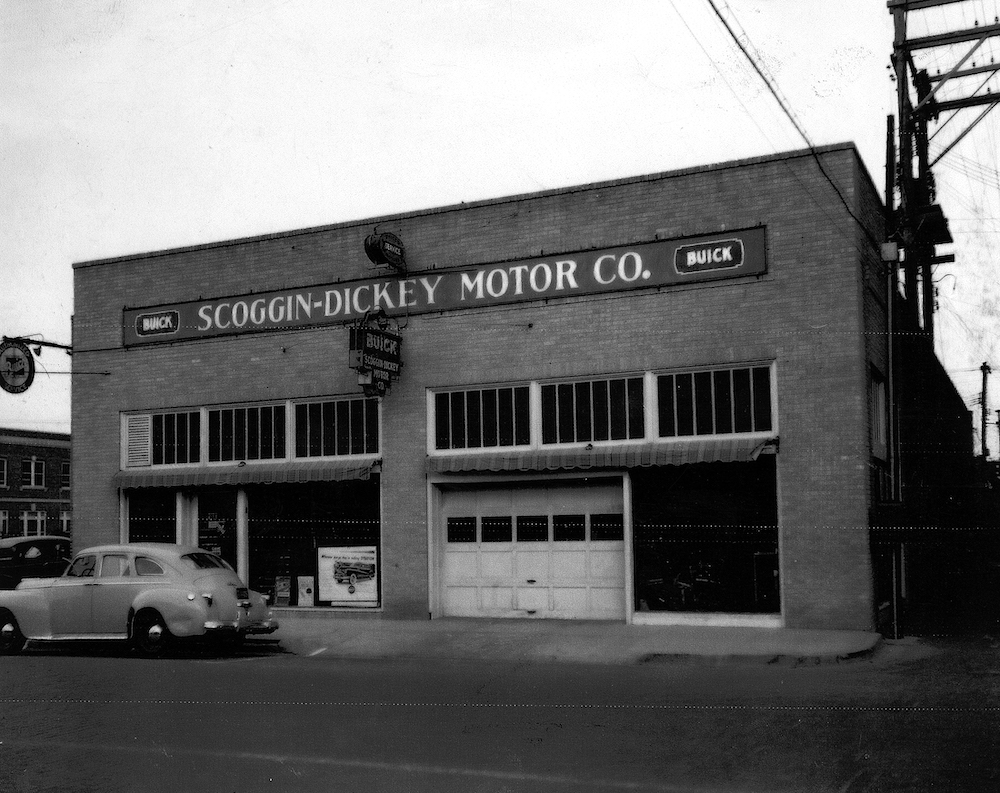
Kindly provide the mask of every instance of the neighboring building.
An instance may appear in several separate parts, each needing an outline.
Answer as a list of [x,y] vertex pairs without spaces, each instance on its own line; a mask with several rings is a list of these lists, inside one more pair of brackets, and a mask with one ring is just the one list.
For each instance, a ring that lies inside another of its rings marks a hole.
[[83,371],[110,371],[108,378],[73,377],[75,536],[82,545],[122,539],[196,542],[219,552],[280,607],[410,618],[473,616],[593,618],[632,622],[872,629],[882,606],[871,547],[873,514],[899,493],[893,416],[900,394],[891,369],[888,301],[892,282],[880,257],[884,208],[852,144],[250,238],[75,265],[74,363]]
[[70,435],[26,430],[0,428],[0,537],[51,535],[70,535],[72,514],[70,452]]

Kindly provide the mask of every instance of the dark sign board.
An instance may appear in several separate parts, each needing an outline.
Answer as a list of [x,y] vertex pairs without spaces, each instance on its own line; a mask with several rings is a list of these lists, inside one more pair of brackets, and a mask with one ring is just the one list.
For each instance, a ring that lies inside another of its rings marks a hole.
[[369,279],[197,301],[150,308],[126,309],[123,313],[124,346],[357,322],[371,312],[380,311],[390,317],[607,293],[764,274],[766,270],[766,236],[764,227],[697,237],[562,254],[498,263],[479,264],[453,269],[432,270],[406,277]]

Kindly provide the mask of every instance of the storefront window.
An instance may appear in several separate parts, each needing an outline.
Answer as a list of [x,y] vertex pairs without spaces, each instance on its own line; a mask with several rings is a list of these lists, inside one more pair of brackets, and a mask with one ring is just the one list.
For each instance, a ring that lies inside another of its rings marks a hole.
[[236,515],[237,493],[235,488],[205,488],[198,491],[198,546],[222,558],[234,568],[238,567],[237,556],[237,534]]
[[380,545],[379,487],[376,479],[358,481],[256,486],[247,488],[249,532],[249,583],[251,588],[268,595],[272,604],[280,606],[374,607],[380,604]]
[[130,542],[159,542],[174,543],[176,539],[176,498],[174,490],[156,489],[141,489],[128,491],[128,538]]
[[708,463],[633,471],[635,584],[634,603],[635,611],[750,613],[759,614],[780,612],[775,463],[773,457],[763,457],[752,463]]

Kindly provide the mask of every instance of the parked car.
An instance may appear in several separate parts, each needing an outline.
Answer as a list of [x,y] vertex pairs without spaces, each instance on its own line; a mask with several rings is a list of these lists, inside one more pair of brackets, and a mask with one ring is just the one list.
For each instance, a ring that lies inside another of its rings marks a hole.
[[0,539],[0,589],[5,590],[13,589],[25,578],[47,577],[58,576],[66,569],[71,553],[71,545],[68,537],[43,535],[41,536],[23,536]]
[[260,593],[249,590],[228,563],[218,556],[197,547],[154,543],[97,546],[80,551],[59,578],[25,579],[12,591],[0,591],[0,654],[20,652],[26,641],[105,640],[126,640],[143,656],[161,655],[175,639],[221,635],[236,644],[248,634],[269,634],[279,628]]

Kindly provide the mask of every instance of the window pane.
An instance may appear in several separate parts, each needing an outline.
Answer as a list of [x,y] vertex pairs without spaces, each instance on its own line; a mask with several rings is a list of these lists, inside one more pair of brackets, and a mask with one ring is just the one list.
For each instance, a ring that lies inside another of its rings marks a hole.
[[626,385],[624,380],[611,380],[609,384],[611,413],[610,418],[610,438],[616,440],[625,439],[627,435]]
[[449,394],[435,394],[434,401],[435,443],[435,448],[440,449],[450,449],[450,403]]
[[260,408],[255,408],[248,411],[247,416],[247,459],[256,460],[260,458]]
[[449,517],[447,521],[447,541],[450,543],[468,543],[476,541],[476,517]]
[[694,374],[695,392],[696,430],[697,434],[712,434],[713,428],[712,376],[710,372],[698,372]]
[[377,453],[379,448],[378,400],[373,399],[369,399],[365,401],[366,407],[366,420],[367,424],[366,429],[366,452],[371,453]]
[[322,452],[323,403],[312,403],[307,406],[307,420],[308,456],[320,456]]
[[219,461],[221,458],[221,413],[217,410],[213,410],[209,412],[209,461]]
[[722,370],[713,372],[715,411],[715,431],[719,434],[731,433],[733,429],[732,414],[732,398],[731,375],[730,370]]
[[574,405],[574,389],[572,384],[559,384],[557,388],[558,429],[557,434],[558,442],[567,443],[576,440],[573,426],[575,414]]
[[152,418],[152,461],[154,465],[164,463],[164,453],[163,449],[164,439],[164,427],[163,429],[164,416],[155,414]]
[[201,438],[200,422],[201,412],[193,412],[190,414],[189,429],[189,444],[190,452],[189,461],[195,463],[200,462]]
[[464,392],[455,392],[450,394],[450,412],[451,418],[450,429],[452,448],[466,448],[465,405],[465,396]]
[[351,415],[350,428],[351,437],[350,450],[350,454],[359,454],[364,453],[365,449],[364,440],[364,404],[363,400],[352,400],[349,402]]
[[558,439],[557,437],[556,402],[556,387],[553,385],[543,385],[541,389],[542,421],[542,442],[546,444],[556,443]]
[[493,447],[498,445],[498,425],[499,417],[497,401],[497,393],[495,389],[490,389],[482,392],[483,434],[483,446],[488,447]]
[[553,539],[556,541],[583,541],[586,539],[585,532],[585,515],[557,515],[553,517]]
[[677,429],[677,436],[689,436],[694,434],[693,380],[693,376],[689,374],[678,374],[675,378]]
[[283,405],[274,407],[274,458],[283,458],[286,456],[285,433],[285,407]]
[[642,378],[632,378],[628,382],[629,430],[628,438],[641,438],[645,435],[644,418],[644,405],[643,382]]
[[663,375],[658,378],[658,401],[659,433],[660,437],[670,437],[676,435],[676,425],[674,412],[675,408],[674,393],[674,375]]
[[620,541],[624,539],[623,522],[623,516],[620,514],[593,514],[591,517],[591,541]]
[[511,446],[514,442],[513,422],[514,420],[513,389],[510,388],[498,389],[497,395],[498,403],[499,437],[499,445],[504,446]]
[[610,436],[610,424],[609,387],[608,381],[598,381],[593,383],[592,396],[594,424],[593,433],[593,439],[597,441],[608,440]]
[[733,370],[734,396],[735,432],[752,432],[750,370],[744,369]]
[[526,445],[530,443],[530,421],[529,390],[527,386],[514,388],[514,395],[515,435],[514,442],[518,445]]
[[512,542],[512,519],[509,515],[499,517],[482,517],[482,542]]
[[592,408],[591,399],[591,384],[587,382],[575,383],[574,397],[575,401],[575,441],[593,441],[593,427],[591,413]]
[[757,367],[753,369],[754,409],[754,430],[762,431],[771,429],[770,376],[769,368]]
[[233,459],[242,460],[246,460],[246,418],[247,410],[243,408],[233,410],[234,418],[234,426]]
[[336,402],[326,402],[322,404],[322,455],[327,456],[336,454]]
[[471,391],[467,393],[466,405],[468,438],[468,447],[473,448],[477,448],[482,446],[482,426],[481,403],[481,392],[477,391]]
[[517,516],[517,541],[524,542],[548,541],[548,517],[544,515],[540,516]]
[[337,434],[336,447],[336,455],[346,455],[350,453],[351,447],[350,406],[346,400],[336,402],[336,430]]

